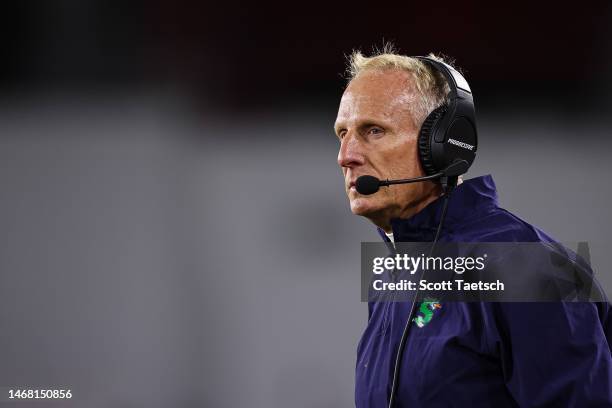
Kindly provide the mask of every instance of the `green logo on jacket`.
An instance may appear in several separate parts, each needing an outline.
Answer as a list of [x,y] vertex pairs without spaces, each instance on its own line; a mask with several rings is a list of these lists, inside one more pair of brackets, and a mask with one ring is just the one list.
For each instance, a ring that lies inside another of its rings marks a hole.
[[435,311],[442,308],[442,304],[439,301],[431,299],[425,299],[421,304],[417,313],[417,315],[413,320],[418,327],[421,328],[428,324],[432,319]]

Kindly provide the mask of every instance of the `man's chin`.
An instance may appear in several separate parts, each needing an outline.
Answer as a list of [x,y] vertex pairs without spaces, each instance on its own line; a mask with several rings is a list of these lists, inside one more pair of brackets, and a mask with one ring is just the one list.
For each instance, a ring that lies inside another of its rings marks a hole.
[[350,201],[350,205],[351,211],[354,215],[357,215],[366,217],[379,211],[380,211],[379,205],[377,205],[374,198],[359,197],[354,199]]

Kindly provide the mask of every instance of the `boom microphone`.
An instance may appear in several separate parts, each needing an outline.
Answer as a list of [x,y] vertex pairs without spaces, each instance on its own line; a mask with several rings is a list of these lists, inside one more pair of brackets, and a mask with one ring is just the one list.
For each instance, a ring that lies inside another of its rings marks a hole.
[[376,193],[381,186],[388,186],[398,184],[403,184],[426,181],[434,179],[438,179],[444,177],[456,177],[466,172],[469,167],[469,163],[465,160],[457,160],[440,172],[432,175],[406,179],[388,180],[380,180],[374,176],[366,175],[358,177],[355,183],[355,185],[357,192],[363,195],[370,195]]

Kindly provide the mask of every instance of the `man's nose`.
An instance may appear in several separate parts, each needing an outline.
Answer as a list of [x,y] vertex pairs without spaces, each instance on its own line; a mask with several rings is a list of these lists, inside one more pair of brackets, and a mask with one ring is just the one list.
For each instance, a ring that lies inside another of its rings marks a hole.
[[340,167],[352,168],[364,164],[364,156],[361,144],[358,139],[354,134],[349,133],[342,139],[339,151],[337,160]]

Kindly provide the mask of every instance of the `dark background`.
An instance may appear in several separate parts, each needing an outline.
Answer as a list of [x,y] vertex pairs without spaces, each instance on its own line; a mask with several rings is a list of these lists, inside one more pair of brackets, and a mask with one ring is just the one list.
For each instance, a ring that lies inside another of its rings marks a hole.
[[129,2],[60,0],[52,2],[9,2],[4,5],[2,32],[3,53],[0,79],[5,92],[51,88],[65,90],[113,89],[123,91],[144,86],[178,86],[203,104],[201,108],[218,112],[245,112],[287,106],[287,98],[294,103],[315,104],[322,109],[328,98],[335,103],[341,87],[344,56],[354,49],[370,50],[387,40],[396,43],[402,52],[412,55],[441,52],[453,58],[477,90],[484,109],[492,102],[523,102],[534,99],[571,109],[594,109],[599,102],[608,100],[610,85],[606,78],[612,67],[610,21],[612,17],[608,2],[589,2],[588,7],[567,7],[554,2],[513,3],[473,2],[434,3],[410,2],[383,7],[329,3],[324,5],[217,2],[214,6],[203,2]]
[[[590,241],[595,263],[606,258],[611,188],[604,178],[609,172],[612,55],[612,7],[608,1],[566,7],[557,2],[511,3],[480,2],[376,4],[252,3],[65,1],[49,2],[5,2],[1,15],[0,121],[0,386],[71,388],[75,396],[71,406],[175,407],[330,407],[351,406],[356,345],[366,322],[367,309],[359,300],[359,242],[378,239],[370,223],[350,215],[336,158],[338,146],[332,128],[344,83],[345,55],[358,48],[367,52],[389,40],[408,56],[440,51],[453,58],[465,74],[474,92],[480,133],[479,156],[466,178],[491,173],[498,184],[501,205],[564,241]],[[596,271],[604,280],[607,270]]]

